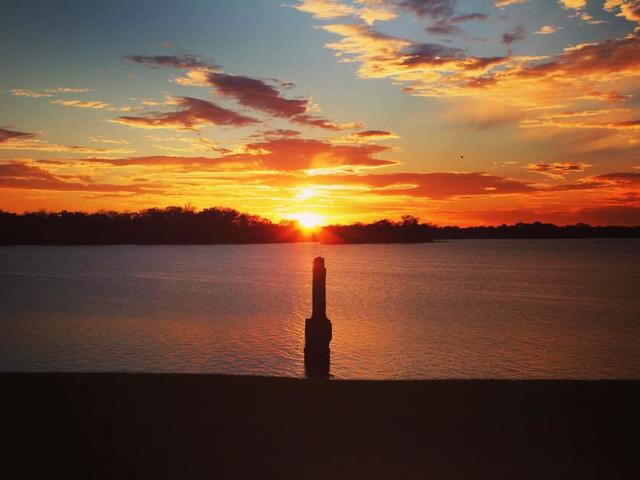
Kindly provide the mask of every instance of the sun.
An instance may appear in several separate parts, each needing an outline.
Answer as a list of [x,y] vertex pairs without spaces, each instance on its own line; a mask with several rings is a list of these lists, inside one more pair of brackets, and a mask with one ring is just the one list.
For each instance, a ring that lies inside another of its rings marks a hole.
[[321,225],[324,220],[322,216],[311,212],[303,212],[293,215],[293,218],[304,228],[308,230],[316,229]]

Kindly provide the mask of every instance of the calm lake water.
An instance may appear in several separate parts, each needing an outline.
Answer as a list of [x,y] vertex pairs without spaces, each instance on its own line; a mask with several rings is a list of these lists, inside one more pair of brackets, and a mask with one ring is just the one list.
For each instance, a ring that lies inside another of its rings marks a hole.
[[640,240],[459,240],[415,245],[343,245],[293,244],[271,245],[51,247],[0,247],[0,371],[102,371],[203,372],[289,376],[303,376],[304,319],[311,311],[311,268],[314,255],[326,257],[328,315],[334,327],[331,373],[335,378],[640,378]]

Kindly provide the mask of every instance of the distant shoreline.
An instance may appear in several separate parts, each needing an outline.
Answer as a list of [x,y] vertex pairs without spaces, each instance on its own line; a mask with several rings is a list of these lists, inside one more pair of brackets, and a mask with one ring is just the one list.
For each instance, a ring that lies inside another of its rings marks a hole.
[[640,381],[517,381],[513,380],[331,381],[276,378],[186,374],[46,373],[16,374],[0,373],[0,407],[5,413],[4,433],[11,442],[5,453],[5,468],[14,463],[25,478],[45,472],[61,471],[89,478],[368,478],[622,478],[640,467],[635,440],[640,424],[635,413],[640,400]]
[[153,244],[184,245],[290,243],[314,241],[324,244],[384,244],[427,243],[437,240],[460,239],[528,239],[551,238],[640,238],[640,226],[592,226],[584,224],[560,226],[538,222],[508,225],[464,227],[450,226],[437,226],[421,222],[416,216],[404,215],[400,221],[381,220],[366,224],[358,223],[308,228],[295,222],[285,221],[276,224],[258,216],[223,208],[211,208],[199,211],[177,207],[169,207],[164,209],[151,209],[138,212],[31,212],[20,214],[0,211],[0,245],[109,245],[130,244],[149,245]]
[[412,242],[333,242],[311,241],[251,242],[221,242],[199,243],[97,243],[12,243],[0,243],[0,247],[23,246],[55,246],[64,247],[83,246],[87,247],[94,246],[209,246],[238,245],[283,245],[306,244],[331,245],[411,245],[437,243],[441,243],[453,240],[457,241],[492,240],[632,240],[640,238],[640,235],[636,236],[585,237],[462,237],[438,238],[431,240]]

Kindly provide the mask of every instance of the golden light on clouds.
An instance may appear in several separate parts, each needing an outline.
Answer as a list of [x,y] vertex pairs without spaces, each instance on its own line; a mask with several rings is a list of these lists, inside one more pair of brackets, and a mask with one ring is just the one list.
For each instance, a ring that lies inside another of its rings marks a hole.
[[[0,126],[0,209],[126,210],[189,204],[202,208],[222,205],[277,220],[296,218],[301,225],[394,219],[409,213],[427,221],[462,224],[533,219],[569,222],[640,223],[637,159],[640,152],[640,113],[636,101],[640,92],[640,1],[632,0],[534,2],[523,0],[480,2],[397,0],[291,0],[290,4],[261,6],[284,20],[277,29],[248,15],[235,15],[235,2],[207,2],[212,22],[237,22],[233,28],[217,30],[213,41],[210,26],[197,30],[198,17],[189,20],[194,30],[190,47],[165,39],[166,31],[154,31],[157,42],[137,42],[124,52],[101,37],[99,57],[108,59],[99,70],[86,62],[86,51],[75,52],[71,41],[65,55],[30,59],[33,65],[60,63],[54,84],[17,65],[8,69]],[[260,27],[263,36],[260,56],[247,46],[246,31]],[[23,56],[39,49],[21,50]]]

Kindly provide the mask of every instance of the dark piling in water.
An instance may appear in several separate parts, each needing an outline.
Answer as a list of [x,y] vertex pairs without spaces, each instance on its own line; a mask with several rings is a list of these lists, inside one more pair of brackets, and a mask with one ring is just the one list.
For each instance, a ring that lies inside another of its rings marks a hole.
[[304,350],[305,358],[305,369],[307,377],[318,378],[324,378],[328,377],[330,368],[330,350],[329,345],[332,338],[332,325],[326,314],[326,269],[323,257],[315,257],[313,265],[312,296],[312,313],[311,318],[307,318],[305,322],[305,346]]

